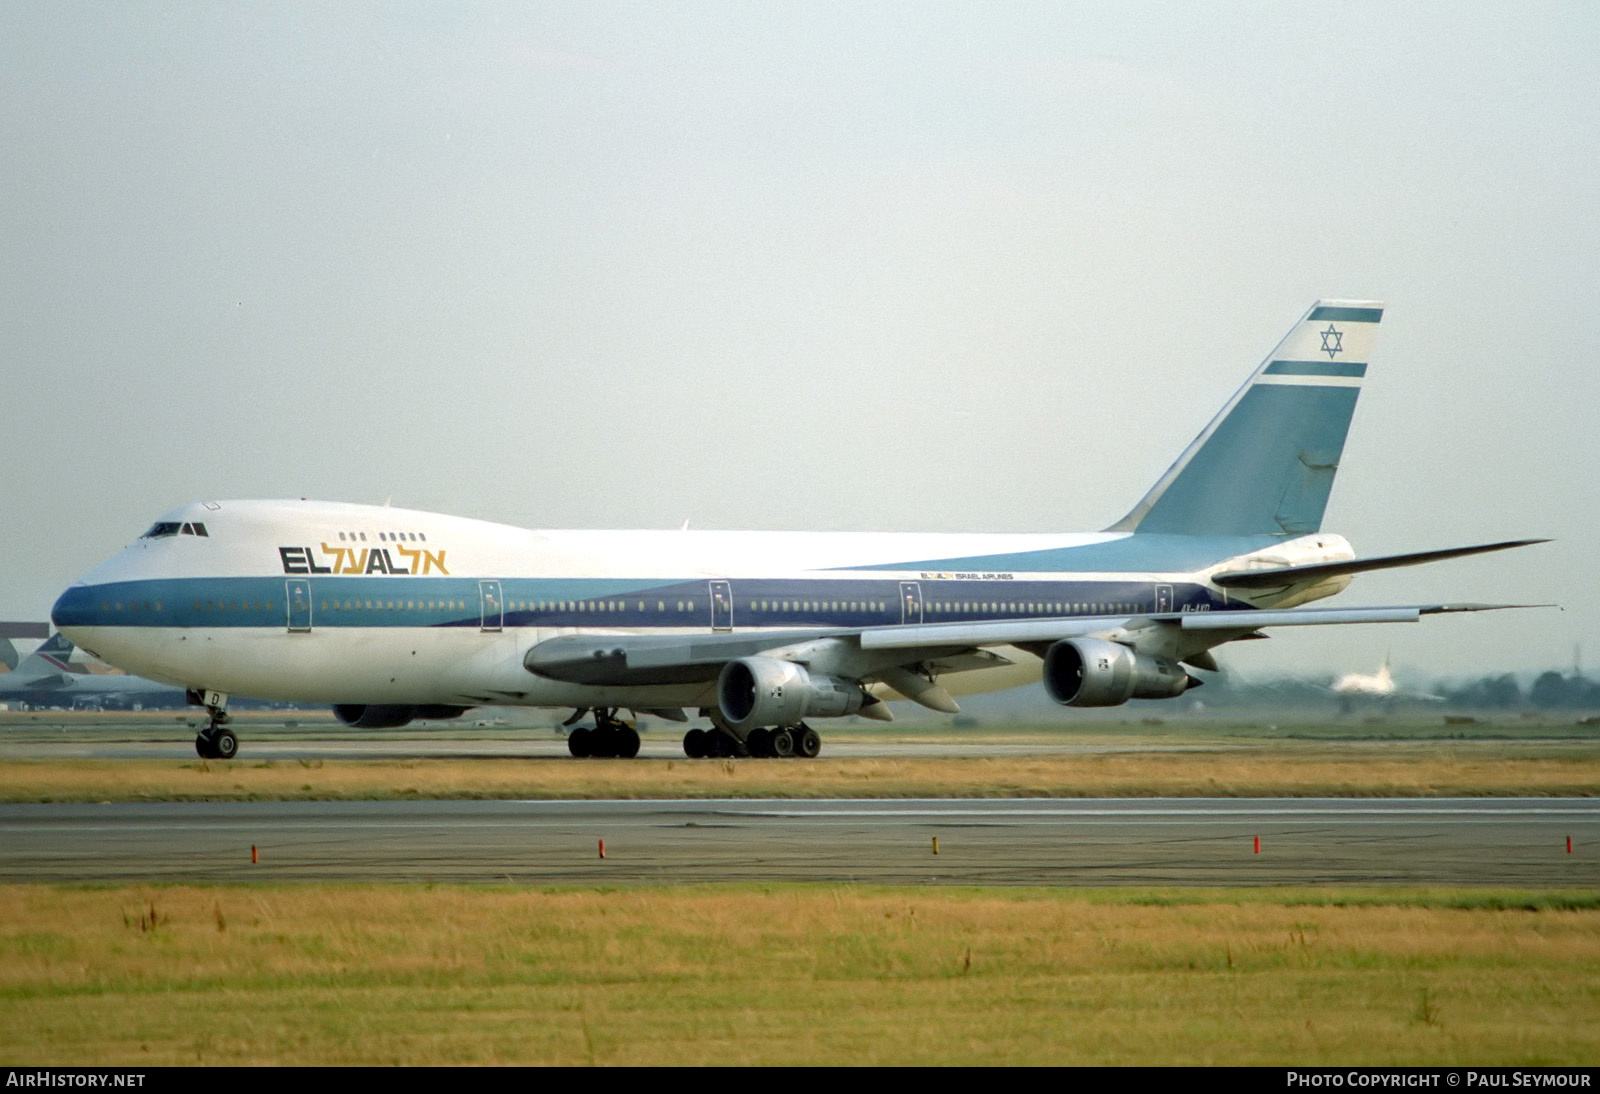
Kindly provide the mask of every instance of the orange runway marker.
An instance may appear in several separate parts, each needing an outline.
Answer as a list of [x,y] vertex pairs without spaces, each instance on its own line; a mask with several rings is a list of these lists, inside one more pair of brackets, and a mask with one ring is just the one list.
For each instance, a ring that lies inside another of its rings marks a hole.
[[598,857],[602,859],[606,858],[606,853],[604,840],[600,839],[598,842]]

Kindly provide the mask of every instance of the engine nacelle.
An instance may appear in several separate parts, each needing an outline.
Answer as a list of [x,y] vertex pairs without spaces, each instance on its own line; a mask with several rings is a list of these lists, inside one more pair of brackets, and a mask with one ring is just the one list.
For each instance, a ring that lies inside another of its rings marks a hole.
[[848,715],[860,709],[865,696],[858,684],[840,678],[810,673],[800,664],[773,658],[753,657],[731,661],[723,667],[718,680],[718,706],[723,720],[740,736],[755,728],[794,726],[808,716],[825,717]]
[[466,707],[431,704],[425,705],[371,705],[343,704],[333,706],[333,713],[339,722],[350,727],[368,729],[382,729],[402,727],[417,719],[442,720],[458,717],[466,711]]
[[1052,699],[1062,705],[1086,707],[1119,705],[1133,698],[1170,698],[1182,693],[1195,682],[1178,664],[1168,659],[1138,654],[1124,645],[1099,639],[1079,638],[1059,640],[1047,650],[1043,673],[1044,684]]

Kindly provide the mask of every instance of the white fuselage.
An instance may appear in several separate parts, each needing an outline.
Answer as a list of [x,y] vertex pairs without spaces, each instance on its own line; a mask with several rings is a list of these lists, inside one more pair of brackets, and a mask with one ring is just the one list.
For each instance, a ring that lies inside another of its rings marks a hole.
[[[1105,615],[1108,629],[1142,613],[1298,603],[1336,591],[1342,581],[1241,598],[1207,583],[1208,574],[1258,558],[1273,566],[1351,557],[1348,543],[1326,534],[1295,539],[1132,536],[1124,534],[898,534],[686,531],[532,531],[469,519],[383,507],[300,501],[233,501],[184,506],[64,593],[53,612],[61,632],[91,654],[130,672],[197,690],[303,702],[665,708],[710,706],[713,686],[703,682],[610,688],[546,679],[524,668],[524,654],[543,641],[569,634],[679,634],[831,632],[918,623]],[[992,690],[1038,680],[1038,658],[1014,649],[1007,668],[962,674],[952,691]]]

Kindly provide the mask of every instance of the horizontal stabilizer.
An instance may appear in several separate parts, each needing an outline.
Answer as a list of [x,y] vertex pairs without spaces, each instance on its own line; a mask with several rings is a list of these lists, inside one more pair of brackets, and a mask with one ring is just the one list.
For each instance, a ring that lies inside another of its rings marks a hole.
[[1472,546],[1268,569],[1218,573],[1212,577],[1213,583],[1224,588],[1274,588],[1296,583],[1364,572],[1415,565],[1546,542],[1546,539],[1525,539]]

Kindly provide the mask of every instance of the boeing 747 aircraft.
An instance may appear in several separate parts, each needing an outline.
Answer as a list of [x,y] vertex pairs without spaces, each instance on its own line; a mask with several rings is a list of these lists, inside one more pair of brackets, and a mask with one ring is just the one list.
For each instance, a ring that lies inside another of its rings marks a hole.
[[1286,625],[1414,621],[1427,614],[1481,610],[1491,605],[1425,604],[1355,608],[1303,608],[1344,589],[1356,573],[1521,546],[1535,539],[1359,559],[1345,539],[1320,528],[1383,308],[1378,302],[1317,301],[1134,509],[1103,532],[1087,534],[892,534],[683,531],[532,531],[433,513],[311,501],[228,501],[191,504],[163,516],[135,542],[64,592],[52,610],[56,627],[92,655],[130,672],[182,686],[211,714],[195,745],[201,756],[231,758],[239,745],[225,712],[229,694],[331,704],[343,723],[390,728],[487,704],[570,709],[595,721],[568,734],[573,755],[636,756],[640,741],[625,712],[710,720],[683,737],[688,756],[816,756],[822,743],[809,720],[854,714],[889,719],[884,699],[903,698],[944,713],[959,710],[954,696],[1041,681],[1058,704],[1085,707],[1178,696],[1201,682],[1188,669],[1216,670],[1212,648]]

